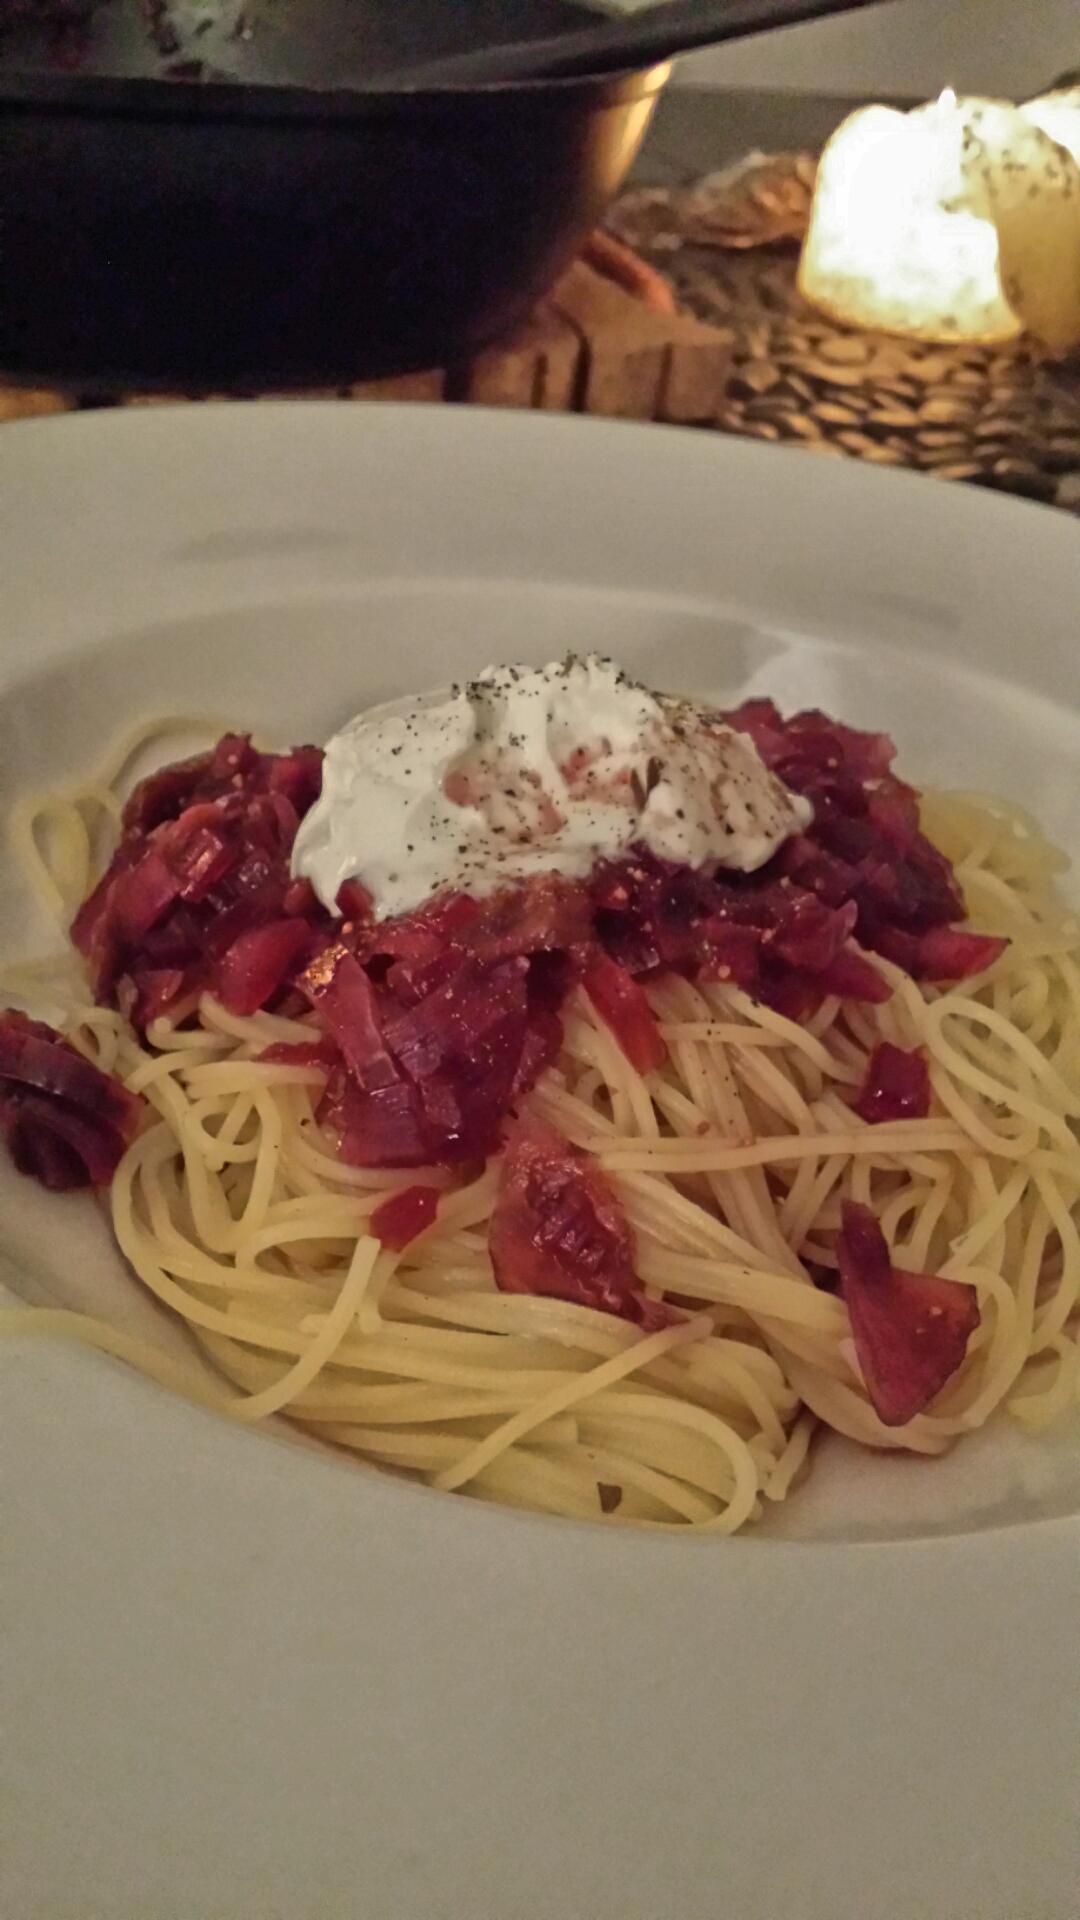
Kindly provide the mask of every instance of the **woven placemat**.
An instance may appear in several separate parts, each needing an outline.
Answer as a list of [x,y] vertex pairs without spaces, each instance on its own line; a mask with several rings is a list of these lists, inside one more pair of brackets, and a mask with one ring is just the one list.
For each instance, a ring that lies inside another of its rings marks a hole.
[[723,404],[709,425],[762,440],[802,444],[820,454],[857,457],[874,464],[930,471],[1080,511],[1080,365],[1050,363],[1026,340],[995,346],[939,346],[840,326],[808,306],[797,291],[798,241],[805,230],[816,164],[809,154],[750,157],[738,167],[680,188],[638,188],[623,195],[610,214],[611,230],[663,273],[682,305],[701,318],[731,329],[736,344]]

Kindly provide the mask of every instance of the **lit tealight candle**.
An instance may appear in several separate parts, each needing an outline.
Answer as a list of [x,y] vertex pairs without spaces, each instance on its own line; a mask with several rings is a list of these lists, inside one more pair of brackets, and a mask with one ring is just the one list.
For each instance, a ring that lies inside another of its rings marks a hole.
[[[936,341],[1002,342],[1028,327],[1056,352],[1080,342],[1080,161],[1038,121],[1034,102],[1030,114],[1006,103],[958,97],[948,88],[937,101],[907,113],[873,105],[845,119],[823,151],[799,275],[804,298],[844,322]],[[1073,129],[1080,138],[1080,109]]]
[[1076,161],[1080,163],[1080,85],[1066,89],[1060,89],[1027,102],[1021,109],[1022,114],[1061,146],[1067,149]]

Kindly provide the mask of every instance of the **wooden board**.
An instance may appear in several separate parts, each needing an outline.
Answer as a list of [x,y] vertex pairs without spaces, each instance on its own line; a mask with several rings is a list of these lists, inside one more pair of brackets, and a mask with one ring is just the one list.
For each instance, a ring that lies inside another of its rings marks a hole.
[[574,326],[582,344],[585,367],[581,410],[592,414],[640,419],[685,422],[713,420],[723,401],[733,345],[730,333],[678,312],[660,312],[580,261],[570,269],[551,296],[556,310]]
[[[573,266],[510,342],[482,353],[466,365],[319,391],[322,398],[435,402],[444,398],[486,405],[595,413],[646,420],[707,421],[715,418],[723,402],[734,337],[727,331],[676,311],[664,284],[616,243],[605,241],[596,248],[596,265],[582,259]],[[0,385],[0,421],[60,412],[82,405],[79,394]],[[140,393],[115,396],[124,405],[161,405],[223,395]],[[295,391],[259,394],[258,398],[307,397]]]
[[[693,423],[830,455],[910,468],[1036,498],[1080,513],[1080,359],[1066,367],[1044,364],[1025,339],[1000,347],[942,346],[847,330],[806,306],[797,290],[794,240],[805,221],[815,165],[810,156],[773,156],[678,189],[631,189],[611,208],[608,231],[592,235],[579,261],[511,342],[477,356],[470,364],[329,390],[340,399],[453,400],[486,405],[584,411]],[[79,396],[53,390],[23,391],[0,384],[0,421],[61,412],[80,403]],[[127,405],[178,403],[192,395],[115,396]]]
[[20,388],[0,384],[0,422],[25,418],[41,417],[68,411],[74,403],[70,396],[55,390]]
[[458,373],[459,397],[473,404],[561,411],[577,410],[582,349],[577,331],[559,311],[551,298],[540,303],[527,323],[510,344],[485,351]]

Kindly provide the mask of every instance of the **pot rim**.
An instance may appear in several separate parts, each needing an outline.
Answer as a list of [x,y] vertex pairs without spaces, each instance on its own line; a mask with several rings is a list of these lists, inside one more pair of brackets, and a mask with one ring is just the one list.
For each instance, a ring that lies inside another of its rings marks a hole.
[[65,115],[187,121],[296,120],[347,124],[402,115],[444,117],[466,105],[483,108],[511,101],[573,101],[582,97],[592,107],[624,106],[659,95],[669,77],[671,61],[646,67],[544,80],[508,81],[468,86],[378,87],[331,90],[231,82],[196,83],[156,78],[0,70],[0,109]]

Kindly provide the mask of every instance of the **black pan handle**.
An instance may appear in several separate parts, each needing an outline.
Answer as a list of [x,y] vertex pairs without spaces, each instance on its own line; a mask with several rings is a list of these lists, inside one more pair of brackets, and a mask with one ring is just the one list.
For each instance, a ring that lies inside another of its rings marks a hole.
[[882,0],[668,0],[647,11],[548,38],[487,47],[401,70],[372,82],[373,86],[392,88],[467,87],[568,78],[649,66],[691,50],[878,3]]

